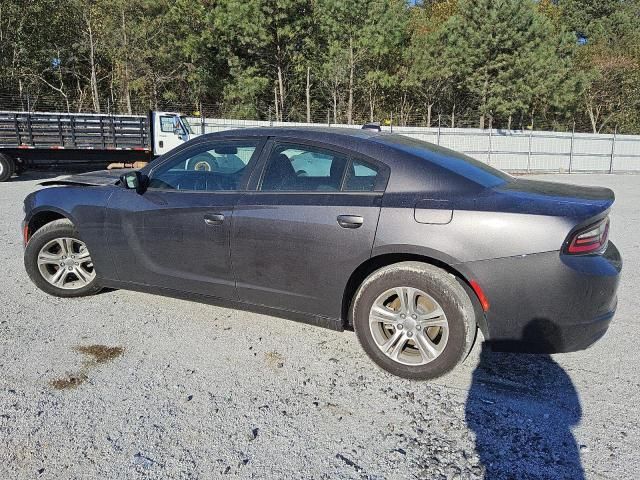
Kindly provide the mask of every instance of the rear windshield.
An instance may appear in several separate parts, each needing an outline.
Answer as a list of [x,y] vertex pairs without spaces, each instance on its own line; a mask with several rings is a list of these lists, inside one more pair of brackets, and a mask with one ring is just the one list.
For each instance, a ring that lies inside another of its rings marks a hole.
[[423,141],[401,135],[383,135],[375,139],[397,149],[428,161],[458,174],[485,187],[494,187],[505,183],[513,179],[510,175],[473,158],[458,152]]

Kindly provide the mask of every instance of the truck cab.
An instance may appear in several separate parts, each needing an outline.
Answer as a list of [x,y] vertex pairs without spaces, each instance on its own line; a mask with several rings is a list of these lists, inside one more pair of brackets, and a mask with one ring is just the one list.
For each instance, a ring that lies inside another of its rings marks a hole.
[[152,126],[153,152],[153,156],[160,156],[176,147],[197,136],[193,131],[185,117],[173,112],[165,112],[153,111],[151,115]]

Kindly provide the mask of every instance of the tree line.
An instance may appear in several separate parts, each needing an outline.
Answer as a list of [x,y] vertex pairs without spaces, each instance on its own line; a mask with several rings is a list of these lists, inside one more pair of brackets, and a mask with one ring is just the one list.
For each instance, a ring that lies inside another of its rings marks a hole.
[[640,133],[640,0],[435,0],[419,2],[393,0],[0,0],[0,109],[19,109],[136,113],[156,108],[237,118],[339,123],[378,121],[402,125],[572,129],[583,131]]

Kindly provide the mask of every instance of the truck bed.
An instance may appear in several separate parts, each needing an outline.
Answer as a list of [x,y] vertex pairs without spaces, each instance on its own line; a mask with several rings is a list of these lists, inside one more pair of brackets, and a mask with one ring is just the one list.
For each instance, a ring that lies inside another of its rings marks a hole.
[[150,131],[148,118],[144,116],[126,115],[78,114],[12,112],[0,111],[0,153],[4,149],[50,149],[61,150],[65,149],[78,150],[150,150]]

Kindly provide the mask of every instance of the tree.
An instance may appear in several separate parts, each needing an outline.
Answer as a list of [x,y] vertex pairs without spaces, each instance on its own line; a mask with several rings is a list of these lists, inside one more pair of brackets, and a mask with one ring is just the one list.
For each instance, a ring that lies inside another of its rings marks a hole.
[[309,121],[328,110],[334,121],[351,123],[387,118],[390,113],[402,124],[418,121],[431,126],[436,115],[444,115],[443,126],[470,125],[470,118],[510,127],[514,121],[531,125],[547,122],[565,129],[574,122],[581,130],[640,132],[640,0],[425,0],[417,3],[400,0],[93,0],[0,0],[0,107],[7,109],[23,109],[143,113],[149,108],[263,119]]
[[532,2],[525,2],[518,0],[503,0],[498,2],[491,0],[462,0],[456,14],[443,24],[441,41],[446,44],[444,56],[449,62],[449,70],[459,72],[463,87],[474,97],[480,117],[480,127],[484,129],[486,117],[496,117],[510,120],[513,114],[524,112],[534,115],[545,99],[560,103],[570,96],[576,86],[570,75],[570,56],[561,55],[567,41],[566,37],[559,38],[545,17],[536,11]]
[[406,66],[406,74],[403,79],[404,86],[412,92],[425,116],[424,120],[427,126],[431,126],[432,120],[432,110],[437,101],[442,110],[451,107],[452,127],[455,123],[455,85],[461,80],[456,78],[457,72],[450,69],[451,63],[446,57],[446,45],[442,37],[444,33],[443,25],[456,11],[457,1],[446,0],[442,2],[434,2],[420,9],[416,8],[409,23],[410,35],[409,44],[404,53],[404,62]]
[[582,101],[587,114],[589,125],[594,133],[600,132],[605,128],[615,124],[631,131],[637,130],[639,124],[640,102],[640,94],[638,80],[640,76],[640,2],[635,0],[590,2],[581,8],[573,0],[560,3],[566,24],[576,32],[580,39],[580,45],[577,54],[578,69],[585,74],[587,81],[582,97]]
[[363,25],[358,32],[357,41],[358,49],[361,53],[361,73],[362,84],[369,109],[369,120],[374,121],[377,106],[384,91],[402,83],[398,76],[402,70],[402,63],[397,61],[402,55],[403,48],[407,41],[407,9],[405,0],[374,0],[369,3]]
[[563,21],[568,28],[575,33],[579,39],[589,40],[593,33],[593,29],[597,27],[599,20],[610,16],[620,9],[621,0],[557,0],[556,4],[562,12]]

